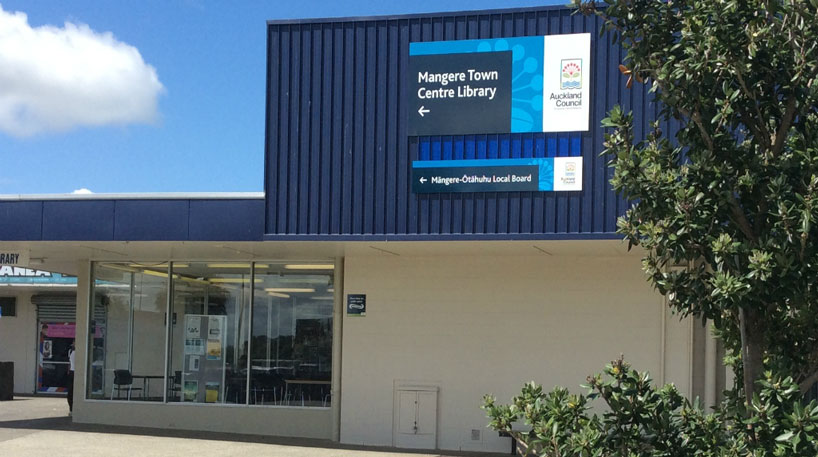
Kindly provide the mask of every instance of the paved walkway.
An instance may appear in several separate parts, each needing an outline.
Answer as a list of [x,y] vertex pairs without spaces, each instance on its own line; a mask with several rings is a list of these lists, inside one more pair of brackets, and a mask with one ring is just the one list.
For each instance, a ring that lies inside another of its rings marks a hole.
[[371,457],[476,456],[484,457],[490,454],[450,453],[438,454],[398,452],[394,449],[366,448],[339,445],[328,441],[280,438],[260,436],[162,430],[127,427],[74,424],[67,415],[67,405],[64,398],[35,397],[17,397],[12,401],[0,402],[0,456],[7,457],[28,456],[59,457],[108,457],[114,455],[137,455],[147,457],[158,457],[188,455],[199,457],[204,456],[255,456],[310,457]]

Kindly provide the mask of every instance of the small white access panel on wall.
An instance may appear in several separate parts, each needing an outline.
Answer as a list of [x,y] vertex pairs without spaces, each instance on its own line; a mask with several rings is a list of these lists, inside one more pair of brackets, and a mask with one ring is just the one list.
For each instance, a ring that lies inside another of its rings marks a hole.
[[437,411],[437,399],[438,387],[430,385],[404,384],[396,384],[395,389],[393,429],[393,446],[401,448],[424,449],[436,449]]

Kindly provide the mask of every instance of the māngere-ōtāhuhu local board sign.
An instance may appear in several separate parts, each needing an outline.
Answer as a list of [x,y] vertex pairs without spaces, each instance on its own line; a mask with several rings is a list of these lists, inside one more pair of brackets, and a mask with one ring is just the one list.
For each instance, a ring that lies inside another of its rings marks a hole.
[[552,158],[445,160],[413,162],[413,192],[418,193],[473,192],[552,191],[581,191],[582,177],[582,157],[554,157]]

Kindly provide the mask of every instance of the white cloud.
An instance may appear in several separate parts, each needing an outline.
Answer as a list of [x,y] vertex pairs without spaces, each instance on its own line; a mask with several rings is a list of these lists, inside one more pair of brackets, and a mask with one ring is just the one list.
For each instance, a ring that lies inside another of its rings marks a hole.
[[81,188],[73,191],[72,194],[92,194],[94,193],[90,190],[86,188]]
[[51,26],[30,27],[26,14],[19,12],[5,12],[0,4],[0,131],[20,138],[43,132],[60,132],[83,126],[120,125],[132,123],[150,123],[156,120],[158,97],[164,90],[154,67],[145,63],[135,47],[119,41],[110,32],[98,33],[86,25],[66,22],[62,28]]

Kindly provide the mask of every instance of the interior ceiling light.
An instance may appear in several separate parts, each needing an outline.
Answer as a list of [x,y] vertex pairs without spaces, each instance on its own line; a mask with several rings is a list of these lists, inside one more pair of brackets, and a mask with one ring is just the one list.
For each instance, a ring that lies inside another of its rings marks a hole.
[[[208,263],[207,266],[209,268],[241,268],[248,269],[252,266],[248,263]],[[270,267],[266,264],[255,264],[255,269],[266,269]]]
[[102,289],[102,288],[107,289],[129,289],[131,285],[127,284],[118,284],[114,283],[106,284],[99,284],[95,283],[94,286],[95,289],[99,288]]
[[[207,281],[211,283],[249,283],[251,279],[247,278],[208,278]],[[255,279],[254,282],[259,283],[263,281],[260,279]]]
[[312,297],[309,299],[316,300],[325,300],[327,301],[334,300],[334,297],[332,296],[320,296],[318,297]]
[[145,269],[141,272],[144,274],[163,278],[168,278],[169,275],[168,272],[163,272]]
[[315,288],[265,288],[265,292],[292,293],[310,293],[315,292]]
[[283,267],[289,270],[334,270],[334,264],[288,264]]
[[[162,263],[133,263],[129,264],[130,267],[145,268],[143,267],[160,268],[168,268],[168,263],[164,262]],[[174,261],[173,266],[175,268],[188,268],[190,264],[182,263],[175,263]]]
[[135,273],[139,272],[140,270],[119,264],[102,263],[98,265],[111,269],[128,272]]
[[274,292],[269,292],[269,291],[266,293],[270,296],[275,297],[286,298],[290,298],[290,295],[282,293]]
[[[284,276],[286,277],[277,278],[276,282],[292,284],[292,283],[309,284],[321,284],[326,285],[328,281],[327,276],[317,278],[313,277],[308,277],[300,278],[297,276]],[[276,278],[276,275],[271,277]]]
[[209,284],[209,282],[207,281],[196,278],[193,278],[185,276],[181,276],[177,278],[187,282],[199,284]]

